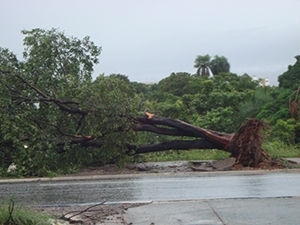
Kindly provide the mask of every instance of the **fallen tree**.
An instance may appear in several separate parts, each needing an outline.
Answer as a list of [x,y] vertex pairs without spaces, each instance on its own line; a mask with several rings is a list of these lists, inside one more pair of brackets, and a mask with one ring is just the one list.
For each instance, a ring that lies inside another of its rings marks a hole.
[[[236,158],[236,163],[245,166],[257,167],[261,162],[270,160],[269,155],[261,147],[262,142],[261,131],[264,125],[260,120],[255,119],[251,119],[245,122],[235,134],[228,134],[206,129],[192,125],[183,121],[170,118],[163,117],[146,112],[144,116],[137,117],[119,116],[132,121],[132,129],[137,132],[150,132],[165,135],[172,136],[189,137],[194,139],[184,140],[174,140],[153,144],[141,146],[127,145],[128,148],[126,152],[129,154],[137,154],[161,151],[172,150],[208,149],[219,149],[231,153],[231,157]],[[66,102],[56,98],[52,99],[20,76],[16,74],[16,77],[33,90],[40,96],[39,101],[45,104],[51,102],[55,104],[60,110],[69,114],[80,115],[77,127],[81,126],[82,121],[89,112],[77,108],[75,102]],[[104,143],[102,139],[98,139],[93,136],[87,135],[69,134],[64,132],[58,127],[55,128],[62,137],[68,137],[70,144],[80,145],[84,147],[102,147]],[[66,141],[57,142],[59,152],[63,151]],[[118,127],[116,132],[121,132],[123,128]]]
[[236,158],[236,163],[245,166],[257,167],[261,162],[270,161],[270,157],[262,148],[262,140],[261,131],[264,126],[263,122],[257,119],[249,119],[243,124],[235,134],[228,134],[201,128],[187,123],[183,121],[159,116],[146,112],[144,116],[135,119],[136,122],[132,128],[136,131],[144,131],[173,136],[178,136],[193,137],[196,139],[190,140],[173,140],[155,144],[136,147],[134,148],[135,154],[152,152],[170,150],[209,149],[219,149],[231,153],[231,157]]
[[[245,77],[238,78],[235,74],[225,74],[216,79],[216,88],[206,88],[208,83],[213,85],[215,79],[195,79],[192,75],[185,73],[180,73],[169,76],[177,78],[169,85],[164,85],[169,79],[164,80],[161,87],[153,89],[130,81],[126,76],[118,74],[100,75],[93,81],[92,77],[93,67],[98,61],[101,50],[87,36],[80,40],[76,38],[66,36],[61,32],[54,29],[47,31],[40,29],[34,29],[30,31],[21,31],[25,35],[23,60],[19,61],[15,55],[7,49],[0,48],[0,103],[1,107],[0,122],[0,169],[4,171],[11,165],[15,164],[23,171],[19,172],[29,176],[40,176],[47,175],[49,171],[62,171],[85,165],[103,165],[109,163],[117,163],[123,160],[127,154],[137,154],[174,149],[180,150],[199,149],[217,149],[229,152],[235,158],[237,163],[247,166],[259,166],[260,162],[269,160],[269,156],[262,149],[260,132],[263,125],[259,120],[247,120],[235,134],[226,134],[197,127],[179,120],[162,117],[148,113],[143,116],[136,117],[136,112],[148,107],[143,100],[152,91],[151,98],[166,93],[161,100],[168,96],[181,96],[176,89],[184,89],[180,82],[184,80],[191,84],[195,82],[195,86],[186,86],[187,90],[191,88],[201,90],[201,94],[197,91],[189,97],[194,109],[189,112],[183,112],[188,117],[193,118],[193,114],[209,112],[210,101],[221,98],[219,107],[228,107],[224,103],[234,98],[235,105],[246,100],[244,92],[240,92],[239,82],[247,82],[245,93],[252,92],[257,85]],[[135,143],[145,140],[136,138],[136,132],[150,132],[164,135],[181,137],[176,140],[141,146]],[[226,101],[222,100],[222,95],[217,94],[222,87],[221,82],[226,82],[226,86],[230,87],[230,94],[226,93]],[[297,102],[291,99],[290,106],[292,115],[295,115]],[[215,97],[209,100],[205,98],[212,90]],[[227,123],[214,129],[223,129]],[[175,83],[181,84],[172,90]],[[188,104],[183,106],[185,108],[190,108]],[[231,86],[239,88],[232,90]],[[156,100],[152,102],[164,103]],[[204,102],[207,106],[201,107]]]
[[[231,153],[230,157],[234,157],[236,160],[236,164],[239,164],[243,166],[258,167],[260,163],[266,162],[271,163],[270,155],[262,149],[262,137],[261,133],[265,123],[257,119],[250,119],[244,122],[235,134],[229,134],[198,127],[180,120],[160,116],[146,112],[144,116],[132,118],[133,122],[132,129],[137,132],[151,132],[157,134],[170,136],[187,137],[191,139],[185,140],[173,140],[147,145],[139,146],[128,144],[126,153],[131,154],[139,154],[171,150],[214,149],[225,151]],[[104,144],[102,140],[97,140],[92,136],[70,135],[68,136],[72,138],[71,143],[81,145],[85,147],[100,147]]]
[[[269,156],[262,148],[262,140],[261,131],[264,126],[263,122],[257,119],[250,119],[245,122],[235,134],[229,134],[201,128],[177,119],[163,117],[146,112],[143,116],[135,117],[127,115],[120,115],[117,113],[114,118],[120,121],[126,120],[132,127],[116,127],[110,130],[110,132],[118,133],[123,132],[129,129],[138,132],[150,132],[163,135],[171,136],[188,137],[188,140],[174,140],[153,144],[141,146],[136,146],[128,143],[125,153],[130,154],[137,154],[161,151],[174,150],[207,149],[216,149],[228,152],[236,159],[236,164],[240,164],[244,166],[257,167],[262,162],[271,161]],[[34,100],[28,95],[24,97],[15,90],[13,86],[5,86],[8,92],[7,96],[11,96],[18,106],[20,101],[30,104],[35,101],[47,106],[52,103],[54,105],[69,119],[74,117],[74,124],[75,130],[70,132],[66,132],[61,129],[61,124],[54,125],[54,124],[43,125],[44,121],[33,118],[33,124],[42,129],[42,127],[53,128],[58,133],[54,135],[61,139],[57,142],[58,147],[57,152],[60,153],[65,152],[65,148],[66,144],[78,145],[84,147],[102,147],[105,143],[105,135],[104,131],[100,137],[93,134],[84,135],[77,131],[83,130],[83,122],[89,114],[95,114],[99,111],[93,109],[85,110],[80,107],[78,102],[64,100],[54,97],[48,95],[19,75],[15,73],[15,78],[22,84],[37,95]],[[28,138],[20,140],[26,142]]]

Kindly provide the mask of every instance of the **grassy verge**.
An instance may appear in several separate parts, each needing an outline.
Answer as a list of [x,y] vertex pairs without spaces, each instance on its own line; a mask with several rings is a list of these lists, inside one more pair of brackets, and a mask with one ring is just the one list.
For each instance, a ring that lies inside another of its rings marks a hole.
[[[230,154],[224,151],[218,150],[201,150],[179,151],[174,151],[169,151],[164,152],[148,153],[142,156],[142,161],[153,162],[166,161],[187,160],[189,161],[194,160],[218,160],[228,158]],[[281,142],[269,142],[263,144],[263,148],[270,154],[273,159],[287,158],[294,157],[300,157],[300,146],[295,145],[291,146],[292,145],[287,145]]]
[[217,150],[200,150],[180,151],[175,151],[171,150],[171,151],[162,152],[150,153],[144,155],[144,160],[150,162],[170,161],[185,160],[191,161],[194,160],[216,160],[228,158],[230,154],[223,151]]
[[0,205],[0,224],[25,225],[50,225],[51,223],[50,218],[48,215],[32,211],[32,210],[24,208],[20,206],[15,206],[13,202],[12,201],[8,204],[4,204]]
[[274,142],[270,142],[263,144],[263,148],[268,152],[273,159],[287,158],[300,157],[300,145],[288,145],[281,142],[275,141]]

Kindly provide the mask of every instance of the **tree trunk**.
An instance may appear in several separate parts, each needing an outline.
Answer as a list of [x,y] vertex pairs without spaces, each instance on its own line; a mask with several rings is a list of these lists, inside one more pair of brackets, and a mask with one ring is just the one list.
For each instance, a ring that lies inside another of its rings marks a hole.
[[[206,129],[192,125],[183,121],[159,116],[146,112],[144,116],[134,118],[133,130],[139,132],[150,132],[170,136],[188,137],[187,140],[174,140],[142,146],[135,146],[128,144],[128,154],[136,154],[172,150],[179,150],[202,149],[206,150],[215,149],[222,150],[231,153],[231,157],[236,158],[236,163],[244,166],[257,167],[262,162],[271,162],[269,155],[262,149],[262,140],[261,131],[264,126],[263,122],[257,119],[249,119],[241,126],[235,134],[229,134]],[[95,140],[93,136],[84,136],[72,135],[72,139],[71,143],[78,144],[88,147],[101,147],[104,142]],[[64,143],[59,143],[63,146]]]
[[170,150],[170,149],[177,150],[202,149],[217,149],[232,153],[231,156],[236,158],[236,163],[245,166],[257,167],[259,163],[269,159],[269,155],[263,150],[261,145],[262,143],[261,131],[264,125],[259,119],[250,119],[243,124],[235,134],[228,134],[201,128],[187,123],[183,121],[162,117],[149,113],[145,113],[145,116],[136,118],[136,122],[132,128],[136,131],[146,131],[164,135],[194,137],[194,140],[174,140],[156,144],[136,147],[135,152],[136,154],[143,153]]

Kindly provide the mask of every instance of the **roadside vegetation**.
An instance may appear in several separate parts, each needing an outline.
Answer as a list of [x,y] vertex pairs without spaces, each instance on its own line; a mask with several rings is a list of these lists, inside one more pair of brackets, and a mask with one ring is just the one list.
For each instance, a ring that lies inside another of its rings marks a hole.
[[[218,150],[198,150],[182,151],[178,151],[170,150],[172,151],[165,152],[149,153],[139,158],[140,161],[155,162],[165,161],[188,160],[218,160],[227,158],[231,155],[226,152]],[[273,142],[267,142],[263,144],[263,148],[269,153],[272,159],[278,159],[287,158],[300,157],[300,151],[299,146],[293,145],[288,145],[282,142],[275,141]]]
[[0,224],[3,225],[51,225],[52,223],[51,217],[45,214],[36,212],[32,210],[19,206],[15,206],[13,202],[12,201],[8,204],[0,204]]
[[[24,36],[24,53],[21,59],[8,49],[0,48],[0,177],[53,176],[64,173],[72,173],[83,167],[104,165],[112,162],[121,166],[134,161],[156,161],[179,160],[220,159],[228,157],[228,153],[218,150],[169,151],[158,153],[152,153],[136,156],[128,151],[128,145],[144,145],[172,139],[171,137],[149,133],[138,133],[131,130],[132,118],[147,111],[161,116],[179,119],[203,128],[228,133],[234,133],[244,121],[250,118],[258,118],[266,124],[264,132],[264,147],[273,158],[292,157],[300,157],[300,99],[300,56],[296,56],[295,65],[287,65],[287,71],[278,75],[279,86],[268,86],[265,79],[252,80],[253,74],[236,74],[230,70],[230,65],[226,57],[205,55],[195,57],[195,73],[178,72],[161,75],[164,79],[154,84],[147,84],[130,81],[125,74],[99,74],[94,80],[92,76],[93,68],[97,64],[101,49],[87,37],[80,39],[68,36],[56,29],[48,30],[34,29],[22,32]],[[93,138],[90,145],[85,144]]]
[[288,145],[281,142],[275,141],[273,142],[269,142],[264,144],[264,149],[270,154],[273,159],[290,158],[296,157],[294,158],[300,157],[300,153],[299,155],[300,150],[300,146],[298,145]]

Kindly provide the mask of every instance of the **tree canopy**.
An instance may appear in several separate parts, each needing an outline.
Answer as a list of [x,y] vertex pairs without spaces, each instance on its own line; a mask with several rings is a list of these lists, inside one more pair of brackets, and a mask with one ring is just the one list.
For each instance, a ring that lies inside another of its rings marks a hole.
[[282,74],[278,77],[279,85],[279,87],[286,88],[293,90],[296,90],[299,86],[300,88],[300,55],[296,56],[295,57],[296,61],[294,65],[290,65],[288,66],[288,70]]
[[[35,29],[31,31],[23,31],[25,48],[24,55],[24,61],[18,61],[15,55],[6,49],[1,49],[0,55],[1,89],[1,104],[2,108],[1,115],[1,138],[3,159],[2,166],[8,166],[12,161],[29,171],[41,174],[61,168],[60,163],[64,161],[64,164],[84,163],[83,158],[91,162],[94,156],[98,154],[95,161],[106,162],[120,154],[117,150],[112,150],[113,146],[120,150],[118,143],[122,143],[123,138],[130,141],[131,136],[126,128],[126,116],[130,114],[135,105],[132,100],[134,96],[130,87],[129,81],[117,76],[106,77],[100,76],[93,82],[91,75],[95,64],[102,49],[96,46],[86,37],[81,40],[72,37],[68,37],[63,33],[53,29],[49,31]],[[85,142],[91,138],[92,132],[96,140],[101,138],[101,142],[96,143],[105,151],[88,151],[89,146],[85,146]],[[108,143],[114,143],[109,150],[115,154],[106,154]],[[122,126],[123,132],[117,129]],[[79,143],[81,147],[74,145]],[[125,120],[121,120],[121,115]]]

